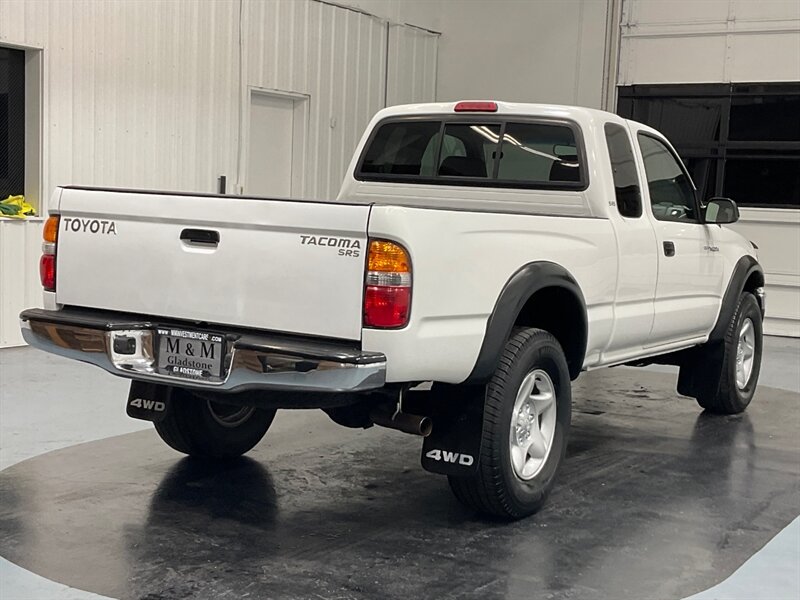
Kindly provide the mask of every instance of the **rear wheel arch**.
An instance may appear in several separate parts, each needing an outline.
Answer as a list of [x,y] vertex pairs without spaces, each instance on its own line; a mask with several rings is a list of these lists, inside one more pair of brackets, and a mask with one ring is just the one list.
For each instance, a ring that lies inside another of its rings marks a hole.
[[496,367],[505,345],[515,327],[538,328],[550,332],[558,341],[566,356],[571,379],[575,379],[582,369],[588,336],[588,320],[584,297],[576,280],[563,266],[547,261],[539,261],[526,265],[513,274],[504,287],[489,318],[482,346],[474,367],[465,383],[482,383],[488,381]]

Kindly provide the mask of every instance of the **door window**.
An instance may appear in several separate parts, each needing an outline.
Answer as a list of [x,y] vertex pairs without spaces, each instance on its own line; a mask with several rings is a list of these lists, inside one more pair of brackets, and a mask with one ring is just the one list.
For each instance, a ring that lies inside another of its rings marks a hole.
[[640,133],[638,139],[643,158],[652,208],[654,216],[657,220],[687,222],[698,222],[696,213],[694,189],[689,179],[678,160],[664,143],[652,136]]

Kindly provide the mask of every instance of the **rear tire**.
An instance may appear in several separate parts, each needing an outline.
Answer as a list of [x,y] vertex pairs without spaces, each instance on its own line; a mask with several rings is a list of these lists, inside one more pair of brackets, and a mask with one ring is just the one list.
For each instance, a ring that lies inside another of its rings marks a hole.
[[[701,352],[696,368],[698,381],[695,392],[698,404],[709,412],[720,414],[738,414],[745,410],[753,398],[759,377],[763,343],[762,314],[756,299],[752,294],[745,292],[740,296],[738,305],[722,342]],[[702,377],[704,365],[709,366],[710,376]]]
[[556,474],[565,454],[571,417],[571,385],[568,367],[561,345],[550,333],[537,329],[516,330],[506,345],[496,370],[486,388],[480,460],[475,473],[467,477],[448,476],[450,486],[457,499],[466,506],[481,513],[511,519],[518,519],[536,512],[542,505],[553,486]]
[[168,411],[161,421],[155,423],[155,428],[162,440],[175,450],[194,457],[223,459],[241,456],[253,448],[263,437],[273,421],[276,411],[258,408],[237,406],[212,401],[180,388],[173,388]]

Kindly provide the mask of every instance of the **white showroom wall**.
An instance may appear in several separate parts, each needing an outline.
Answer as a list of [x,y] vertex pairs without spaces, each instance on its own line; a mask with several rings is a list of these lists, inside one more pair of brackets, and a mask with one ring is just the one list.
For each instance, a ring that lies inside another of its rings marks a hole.
[[[800,3],[796,0],[705,0],[700,2],[653,0],[623,0],[618,83],[622,85],[647,84],[704,83],[800,82]],[[741,222],[733,226],[760,246],[760,256],[766,272],[768,309],[765,331],[779,335],[800,336],[800,210],[784,208],[741,208]]]
[[605,51],[608,30],[606,25],[607,13],[613,2],[604,0],[540,0],[527,2],[515,0],[443,2],[445,14],[440,17],[442,36],[439,49],[439,70],[437,96],[438,100],[493,99],[510,101],[573,104],[597,108],[603,108],[603,79],[606,72]]
[[[213,2],[161,0],[0,0],[0,44],[25,48],[30,59],[40,61],[38,104],[41,116],[35,142],[42,161],[26,192],[41,207],[55,185],[81,184],[214,192],[218,175],[227,175],[229,192],[246,183],[246,133],[249,95],[253,91],[279,92],[310,100],[301,194],[319,198],[334,196],[355,143],[371,115],[384,105],[428,100],[485,97],[601,106],[607,5],[619,0],[543,0],[537,2],[464,0],[220,0]],[[41,219],[22,222],[0,220],[0,346],[20,344],[17,312],[40,301],[37,266]]]
[[[214,192],[218,175],[227,175],[230,192],[243,182],[246,158],[243,137],[250,90],[284,93],[309,100],[303,195],[318,198],[335,196],[350,155],[370,117],[388,103],[434,100],[438,34],[315,0],[220,0],[212,2],[149,0],[0,0],[0,45],[25,49],[27,59],[41,61],[38,92],[26,106],[42,108],[36,143],[43,159],[34,185],[26,185],[28,198],[43,210],[54,186],[73,184]],[[41,219],[18,221],[0,219],[0,347],[21,343],[17,320],[19,310],[40,303],[37,275]]]

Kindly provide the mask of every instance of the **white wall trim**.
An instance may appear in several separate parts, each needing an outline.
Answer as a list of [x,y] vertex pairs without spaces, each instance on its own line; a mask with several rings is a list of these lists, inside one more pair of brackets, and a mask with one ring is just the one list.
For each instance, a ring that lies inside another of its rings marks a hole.
[[[700,36],[724,36],[732,33],[743,34],[795,33],[800,32],[800,20],[784,21],[774,21],[770,27],[761,26],[761,22],[734,21],[698,22],[677,22],[666,24],[623,24],[623,31],[622,36],[626,38],[648,38],[671,37],[680,38]],[[718,25],[710,28],[709,25]]]
[[25,53],[25,126],[24,136],[25,140],[24,161],[24,193],[27,201],[35,207],[38,215],[45,215],[47,210],[46,193],[43,179],[44,119],[44,51],[40,49],[27,49]]
[[0,36],[0,45],[4,47],[21,50],[44,50],[44,46],[35,45],[24,43]]
[[780,208],[767,208],[745,207],[740,207],[740,220],[749,223],[776,223],[783,224],[788,223],[800,225],[800,209]]
[[619,77],[620,61],[620,44],[622,29],[622,0],[607,0],[605,49],[601,99],[601,108],[616,114],[617,94],[617,85]]

